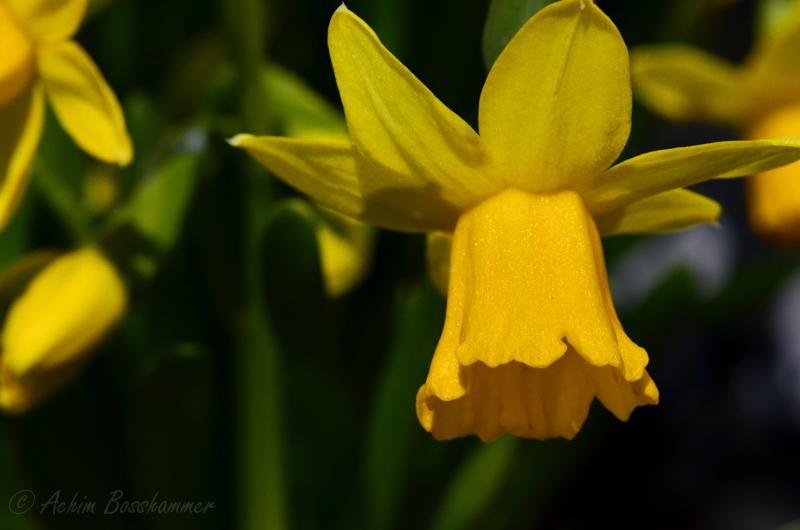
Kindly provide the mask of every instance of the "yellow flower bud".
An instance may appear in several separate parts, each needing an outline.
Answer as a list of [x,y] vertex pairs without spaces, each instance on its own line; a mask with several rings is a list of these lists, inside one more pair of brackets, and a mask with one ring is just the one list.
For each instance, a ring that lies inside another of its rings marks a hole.
[[89,248],[73,252],[55,260],[34,278],[23,295],[16,300],[9,311],[0,339],[2,346],[0,357],[0,406],[10,412],[24,413],[53,394],[80,371],[93,349],[113,328],[124,314],[127,304],[127,295],[123,281],[112,265],[97,251]]

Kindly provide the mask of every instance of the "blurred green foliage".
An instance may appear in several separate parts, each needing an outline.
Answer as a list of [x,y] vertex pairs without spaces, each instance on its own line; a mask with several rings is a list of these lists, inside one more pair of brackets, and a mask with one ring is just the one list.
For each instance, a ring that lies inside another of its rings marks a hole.
[[[122,100],[135,149],[135,161],[123,170],[102,166],[79,151],[49,112],[30,191],[0,242],[0,307],[3,311],[50,254],[42,254],[16,269],[10,267],[35,250],[62,252],[93,241],[100,245],[130,280],[131,313],[83,377],[42,408],[24,417],[0,417],[0,528],[241,529],[365,528],[376,529],[564,528],[546,517],[576,490],[574,478],[610,453],[615,435],[652,416],[650,411],[636,412],[628,425],[619,423],[596,407],[576,440],[527,441],[506,436],[488,445],[471,438],[437,443],[418,425],[413,404],[443,326],[445,304],[424,271],[424,241],[420,235],[380,234],[373,271],[355,291],[334,301],[326,296],[315,227],[319,217],[314,207],[224,141],[234,134],[268,132],[295,136],[322,131],[347,134],[325,48],[325,26],[338,2],[319,0],[94,0],[78,40],[86,46]],[[366,19],[392,51],[453,109],[476,126],[478,97],[485,73],[517,30],[549,0],[439,1],[361,0],[347,5]],[[700,297],[687,270],[672,270],[624,320],[628,335],[651,352],[656,380],[670,339],[688,327],[729,333],[744,313],[767,304],[798,265],[797,255],[759,249],[713,297]],[[629,44],[666,40],[709,41],[724,11],[718,1],[598,2],[612,15]],[[201,516],[146,514],[100,515],[112,491],[122,490],[126,499],[213,502],[214,508]],[[97,502],[96,515],[54,514],[40,507],[57,492],[66,503],[75,495]],[[653,119],[637,107],[628,158],[652,143]],[[647,522],[618,523],[627,508],[618,506],[598,508],[598,526],[617,523],[619,528],[663,528]],[[640,238],[615,237],[604,243],[610,268],[640,243]],[[37,497],[33,511],[14,515],[12,497],[23,489]],[[652,429],[629,443],[658,444]],[[99,204],[94,186],[112,186]],[[635,461],[616,463],[644,475]]]

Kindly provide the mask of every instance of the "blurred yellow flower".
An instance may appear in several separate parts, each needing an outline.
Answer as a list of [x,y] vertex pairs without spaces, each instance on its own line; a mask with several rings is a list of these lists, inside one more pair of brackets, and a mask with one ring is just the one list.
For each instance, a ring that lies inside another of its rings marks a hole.
[[97,67],[81,46],[70,39],[78,28],[86,10],[87,0],[0,0],[0,130],[4,131],[0,137],[0,230],[7,223],[24,192],[44,120],[44,96],[45,92],[61,124],[79,146],[90,154],[104,161],[127,165],[132,157],[132,148],[119,103]]
[[[239,135],[230,142],[247,150],[280,177],[324,205],[358,219],[398,231],[454,233],[451,253],[444,243],[428,254],[439,283],[448,282],[447,316],[427,380],[416,397],[419,422],[439,440],[476,433],[483,440],[493,440],[506,431],[525,438],[573,437],[583,424],[594,396],[623,421],[636,406],[657,403],[659,393],[646,371],[647,353],[627,338],[613,309],[599,236],[625,232],[660,232],[716,220],[721,210],[716,202],[681,188],[710,178],[738,177],[800,159],[800,140],[732,142],[645,154],[610,168],[626,143],[630,128],[631,101],[628,52],[614,24],[589,0],[563,0],[542,10],[521,29],[497,60],[486,81],[479,104],[480,135],[443,104],[382,45],[372,30],[342,5],[333,16],[329,30],[329,46],[352,143]],[[450,258],[449,281],[444,278],[439,261]]]
[[96,250],[88,248],[58,257],[36,275],[23,294],[11,306],[0,339],[0,407],[12,413],[24,413],[50,396],[81,371],[96,344],[109,333],[124,314],[127,306],[127,296],[124,284],[114,267]]
[[[639,47],[631,53],[633,83],[637,98],[658,114],[675,121],[705,121],[729,125],[737,129],[742,137],[750,140],[800,135],[800,8],[772,34],[766,37],[740,67],[698,49],[679,44]],[[751,226],[756,233],[777,246],[800,248],[800,164],[793,164],[761,173],[747,180],[748,212]]]

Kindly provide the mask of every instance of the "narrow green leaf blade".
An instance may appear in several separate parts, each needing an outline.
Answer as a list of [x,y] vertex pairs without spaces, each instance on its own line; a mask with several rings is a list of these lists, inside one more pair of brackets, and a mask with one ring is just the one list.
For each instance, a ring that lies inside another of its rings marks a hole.
[[394,343],[385,369],[378,384],[367,432],[364,482],[370,510],[370,529],[381,530],[391,528],[396,519],[409,477],[415,437],[430,437],[417,422],[414,404],[416,392],[424,380],[443,325],[445,310],[445,300],[427,283],[400,297]]
[[496,441],[478,446],[464,461],[449,486],[442,501],[438,512],[431,527],[434,530],[462,530],[471,528],[473,524],[492,502],[502,487],[512,468],[511,464],[517,439],[509,435],[505,435]]

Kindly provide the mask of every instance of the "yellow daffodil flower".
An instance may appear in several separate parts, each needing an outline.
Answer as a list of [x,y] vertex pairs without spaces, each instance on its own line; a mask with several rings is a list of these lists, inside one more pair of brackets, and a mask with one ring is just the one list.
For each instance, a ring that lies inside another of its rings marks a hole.
[[82,21],[88,0],[0,0],[0,131],[0,230],[7,223],[24,192],[44,120],[44,93],[48,96],[53,109],[63,127],[80,147],[93,156],[104,161],[127,165],[132,157],[132,149],[121,108],[115,96],[95,64],[81,46],[71,39]]
[[623,421],[636,406],[657,403],[659,392],[645,369],[648,354],[626,336],[615,313],[608,286],[600,235],[628,232],[660,232],[716,220],[721,210],[716,202],[681,188],[711,178],[739,177],[800,159],[800,140],[721,143],[645,154],[610,168],[626,143],[630,128],[631,98],[627,49],[614,24],[589,0],[563,0],[543,9],[524,26],[497,59],[485,83],[479,105],[480,135],[447,108],[382,45],[371,28],[342,5],[333,16],[329,27],[329,47],[352,144],[240,135],[230,141],[245,149],[282,179],[329,207],[361,220],[399,231],[453,233],[452,251],[442,248],[437,259],[450,258],[446,322],[427,377],[417,396],[418,419],[438,440],[473,434],[492,441],[506,431],[525,438],[573,437],[582,426],[594,396]]
[[0,339],[0,407],[12,413],[24,413],[50,396],[80,372],[93,349],[114,327],[124,314],[127,306],[127,296],[124,284],[114,267],[98,251],[88,248],[67,254],[54,260],[35,276],[23,294],[11,306]]
[[[800,8],[794,14],[775,35],[765,39],[740,67],[693,47],[678,44],[641,47],[631,53],[632,75],[636,96],[656,113],[675,121],[705,121],[728,125],[737,129],[742,137],[750,140],[800,135]],[[780,247],[800,247],[800,164],[793,164],[761,173],[747,180],[748,215],[753,230],[763,238]]]

